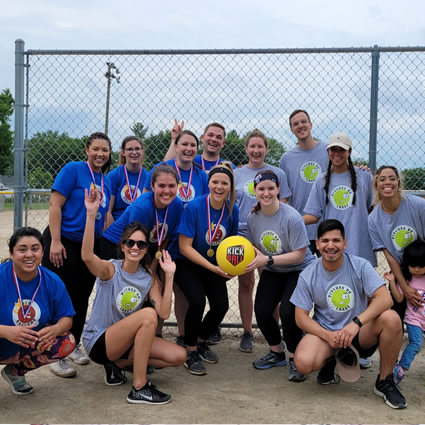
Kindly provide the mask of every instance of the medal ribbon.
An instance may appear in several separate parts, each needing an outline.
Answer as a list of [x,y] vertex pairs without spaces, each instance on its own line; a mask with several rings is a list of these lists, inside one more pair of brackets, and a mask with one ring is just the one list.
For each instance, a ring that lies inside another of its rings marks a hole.
[[129,191],[131,204],[132,204],[137,197],[138,188],[140,183],[140,182],[143,169],[144,168],[140,167],[138,179],[135,188],[134,192],[132,192],[131,188],[131,184],[130,184],[127,171],[127,166],[126,168],[125,164],[123,165],[125,177],[127,186]]
[[[209,169],[207,172],[204,160],[203,155],[201,155],[202,168],[203,170],[204,171],[208,173]],[[212,168],[216,166],[218,165],[219,161],[220,158],[218,158],[216,162],[213,166],[213,167],[210,168]]]
[[192,164],[190,172],[189,183],[188,181],[187,186],[186,190],[185,190],[179,167],[177,164],[176,160],[174,160],[175,166],[175,167],[177,170],[183,193],[183,197],[188,200],[191,185],[193,174],[193,164]]
[[160,248],[165,232],[167,216],[168,216],[168,206],[167,206],[164,218],[162,225],[161,234],[159,231],[159,221],[157,211],[156,207],[155,210],[156,226],[157,232],[158,250],[160,250]]
[[213,233],[212,234],[211,225],[210,202],[210,195],[208,195],[206,199],[207,204],[207,208],[208,228],[208,236],[210,248],[216,235],[220,225],[223,218],[225,207],[225,202],[223,205],[220,218]]
[[[100,203],[101,205],[104,198],[104,179],[102,171],[100,172],[101,176],[101,194]],[[90,165],[87,160],[87,162],[86,163],[89,169],[92,179],[94,186],[96,186],[96,184],[95,177]]]
[[21,306],[23,318],[26,319],[27,316],[30,310],[30,308],[41,286],[42,274],[40,267],[38,267],[39,282],[37,287],[33,295],[30,303],[27,308],[25,313],[23,300],[22,299],[20,290],[17,276],[12,265],[12,272],[15,285],[17,291]]

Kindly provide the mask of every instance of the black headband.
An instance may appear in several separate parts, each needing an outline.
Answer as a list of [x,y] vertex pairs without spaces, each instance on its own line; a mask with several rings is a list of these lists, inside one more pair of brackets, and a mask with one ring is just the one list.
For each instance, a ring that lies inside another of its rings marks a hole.
[[233,175],[231,171],[228,168],[219,166],[213,168],[209,171],[208,178],[208,183],[213,175],[217,173],[223,173],[227,175],[230,179],[231,184],[233,187]]
[[275,174],[268,171],[266,171],[256,175],[254,179],[254,187],[258,185],[261,182],[266,180],[270,180],[274,182],[277,185],[275,186],[279,186],[279,184],[277,176]]

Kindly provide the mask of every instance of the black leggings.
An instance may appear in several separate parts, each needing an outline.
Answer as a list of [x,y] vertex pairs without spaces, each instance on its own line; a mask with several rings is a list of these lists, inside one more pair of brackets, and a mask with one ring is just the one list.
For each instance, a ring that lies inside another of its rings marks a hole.
[[280,302],[280,316],[282,324],[284,339],[288,349],[291,353],[295,353],[296,348],[302,337],[302,330],[297,327],[295,320],[295,306],[289,301],[296,286],[300,271],[296,271],[284,273],[273,272],[266,270],[262,271],[257,289],[255,300],[255,314],[257,323],[267,342],[271,346],[280,344],[281,338],[279,327],[273,315],[276,307]]
[[73,323],[70,331],[74,336],[77,344],[79,343],[86,318],[89,300],[95,281],[95,276],[91,274],[81,257],[81,249],[82,243],[68,239],[61,235],[61,241],[66,251],[67,258],[63,260],[63,266],[56,268],[50,261],[51,232],[48,226],[43,233],[44,253],[42,261],[42,265],[57,274],[63,281],[70,296],[76,314],[73,318]]
[[[205,340],[209,337],[222,321],[229,307],[226,279],[198,265],[186,260],[176,259],[176,267],[175,280],[184,294],[188,302],[189,306],[185,318],[184,326],[185,332],[185,343],[189,346],[196,346],[198,337]],[[202,320],[206,304],[206,298],[208,298],[210,309]]]

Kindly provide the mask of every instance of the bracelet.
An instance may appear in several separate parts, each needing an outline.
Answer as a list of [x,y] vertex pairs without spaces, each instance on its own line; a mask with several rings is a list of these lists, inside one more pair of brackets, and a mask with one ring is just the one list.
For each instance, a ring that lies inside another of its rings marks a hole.
[[353,322],[355,323],[361,328],[363,325],[359,318],[356,316],[355,315],[352,319]]

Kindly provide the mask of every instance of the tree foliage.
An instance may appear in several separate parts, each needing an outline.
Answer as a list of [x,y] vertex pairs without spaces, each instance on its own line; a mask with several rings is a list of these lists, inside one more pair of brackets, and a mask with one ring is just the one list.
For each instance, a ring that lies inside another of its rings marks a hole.
[[403,170],[402,172],[403,188],[406,190],[425,190],[425,168],[416,168]]
[[13,157],[12,153],[13,141],[13,133],[10,126],[10,119],[14,110],[14,99],[9,89],[5,89],[0,94],[0,175],[12,174],[13,165]]

